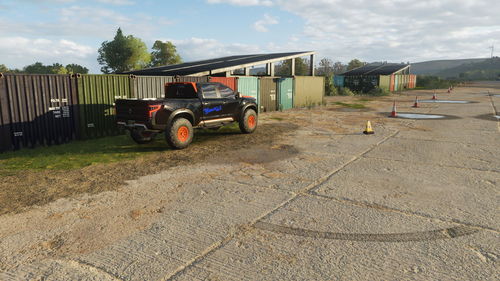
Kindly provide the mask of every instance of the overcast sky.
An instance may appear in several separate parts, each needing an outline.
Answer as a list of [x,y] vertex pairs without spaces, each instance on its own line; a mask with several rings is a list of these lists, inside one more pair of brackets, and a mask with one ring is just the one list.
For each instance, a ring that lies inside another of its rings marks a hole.
[[336,61],[348,62],[351,58],[358,58],[364,61],[415,62],[428,60],[489,57],[489,46],[496,43],[500,51],[500,6],[497,0],[273,0],[65,0],[0,0],[0,63],[12,68],[19,68],[38,61],[48,64],[58,62],[63,64],[78,63],[90,68],[92,73],[100,73],[100,67],[97,62],[97,50],[103,41],[112,39],[118,27],[122,27],[123,32],[141,38],[150,48],[155,40],[168,40],[174,42],[184,61],[211,58],[236,54],[317,50],[318,58],[327,57]]

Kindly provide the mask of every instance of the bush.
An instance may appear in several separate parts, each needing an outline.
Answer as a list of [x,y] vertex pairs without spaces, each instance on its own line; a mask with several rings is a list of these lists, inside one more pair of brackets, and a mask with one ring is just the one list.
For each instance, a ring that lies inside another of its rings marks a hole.
[[356,94],[348,88],[344,87],[336,89],[338,90],[338,94],[342,96],[353,96]]
[[386,96],[390,94],[390,92],[384,89],[377,87],[375,87],[375,88],[371,90],[367,93],[366,93],[367,95],[378,96]]
[[417,88],[430,89],[445,89],[451,86],[457,85],[457,81],[455,80],[442,79],[442,78],[435,76],[422,75],[418,75],[416,84]]

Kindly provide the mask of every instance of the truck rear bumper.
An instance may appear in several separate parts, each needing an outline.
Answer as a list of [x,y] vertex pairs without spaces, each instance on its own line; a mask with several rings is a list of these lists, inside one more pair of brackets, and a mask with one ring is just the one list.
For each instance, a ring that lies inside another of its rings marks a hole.
[[117,125],[125,128],[129,130],[132,130],[137,129],[142,131],[153,132],[160,132],[160,130],[149,129],[145,124],[139,123],[134,123],[130,124],[126,122],[121,121],[117,121]]

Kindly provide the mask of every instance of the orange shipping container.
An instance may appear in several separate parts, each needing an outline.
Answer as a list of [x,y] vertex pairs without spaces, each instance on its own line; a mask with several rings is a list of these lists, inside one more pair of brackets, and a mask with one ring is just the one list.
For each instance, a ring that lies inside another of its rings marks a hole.
[[210,82],[217,82],[225,85],[229,87],[235,91],[237,91],[237,77],[210,77]]

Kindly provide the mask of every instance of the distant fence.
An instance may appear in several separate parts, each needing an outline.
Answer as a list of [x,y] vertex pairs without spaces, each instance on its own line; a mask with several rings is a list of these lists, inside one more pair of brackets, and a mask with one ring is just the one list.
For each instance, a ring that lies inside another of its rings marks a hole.
[[[293,78],[279,79],[248,77],[237,77],[219,78],[181,76],[179,77],[163,76],[107,75],[46,75],[24,74],[0,74],[0,152],[24,148],[65,143],[75,139],[86,139],[123,134],[124,130],[119,130],[115,122],[115,100],[121,98],[160,98],[164,96],[164,83],[176,81],[185,82],[205,82],[212,81],[225,84],[234,89],[238,89],[244,95],[255,97],[258,104],[265,103],[265,111],[271,111],[299,106],[303,106],[308,102],[320,103],[324,94],[322,90],[324,85],[323,78],[297,76]],[[269,82],[263,87],[263,82]]]

